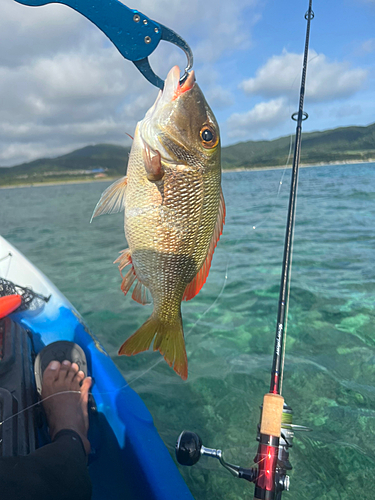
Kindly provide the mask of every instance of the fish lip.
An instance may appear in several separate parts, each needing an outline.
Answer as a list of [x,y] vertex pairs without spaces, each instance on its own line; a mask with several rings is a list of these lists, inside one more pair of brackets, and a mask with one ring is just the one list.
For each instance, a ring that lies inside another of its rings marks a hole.
[[[174,95],[172,99],[172,100],[176,100],[179,96],[186,92],[187,92],[192,89],[195,84],[195,73],[193,69],[192,71],[187,74],[182,83],[178,80]],[[179,69],[177,65],[178,74],[180,70]]]
[[155,114],[160,111],[161,108],[177,99],[181,95],[187,92],[193,88],[195,84],[195,74],[193,69],[184,80],[182,84],[180,84],[180,69],[176,64],[169,72],[165,81],[163,90],[160,90],[158,95],[152,107],[147,112],[145,118],[152,119]]
[[[186,92],[192,89],[195,83],[195,74],[193,70],[191,71],[183,81],[181,85],[180,80],[180,69],[176,64],[169,72],[165,81],[160,100],[166,103],[171,102],[175,100],[181,95]],[[155,104],[161,104],[157,102],[159,101],[159,96]]]

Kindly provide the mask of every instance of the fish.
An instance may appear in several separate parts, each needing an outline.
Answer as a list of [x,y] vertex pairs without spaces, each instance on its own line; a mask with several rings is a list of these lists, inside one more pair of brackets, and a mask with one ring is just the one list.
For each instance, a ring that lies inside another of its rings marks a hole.
[[[124,227],[128,248],[123,251],[117,260],[122,278],[121,290],[126,295],[135,283],[131,298],[142,304],[147,303],[147,294],[151,294],[154,306],[151,316],[120,348],[118,354],[130,356],[148,350],[153,342],[153,350],[161,353],[168,364],[185,381],[188,376],[188,364],[182,323],[181,302],[197,295],[207,279],[214,251],[223,229],[225,218],[225,204],[221,186],[221,155],[219,127],[214,115],[195,79],[194,71],[190,72],[184,82],[180,84],[180,69],[175,65],[168,73],[163,90],[159,92],[156,101],[136,127],[128,162],[127,175],[117,181],[104,191],[94,211],[93,217],[125,210]],[[122,272],[128,265],[130,270],[124,276]]]

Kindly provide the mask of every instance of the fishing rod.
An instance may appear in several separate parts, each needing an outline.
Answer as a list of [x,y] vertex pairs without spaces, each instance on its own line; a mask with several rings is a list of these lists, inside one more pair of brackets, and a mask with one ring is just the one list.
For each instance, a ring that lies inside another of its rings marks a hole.
[[301,426],[292,426],[292,409],[286,405],[281,393],[282,388],[285,354],[285,341],[289,298],[291,265],[298,180],[298,172],[301,148],[302,130],[302,122],[308,118],[308,114],[303,110],[305,91],[310,28],[311,20],[315,17],[312,8],[312,0],[309,0],[309,8],[305,15],[307,23],[298,112],[292,115],[292,119],[297,121],[291,183],[284,248],[276,331],[273,361],[271,375],[270,391],[264,397],[261,412],[261,419],[257,439],[259,443],[257,455],[255,461],[258,465],[258,473],[255,485],[254,499],[267,500],[281,499],[282,490],[289,490],[289,478],[286,472],[292,468],[289,462],[289,449],[292,445],[294,430],[309,430]]
[[292,410],[285,402],[281,394],[282,388],[285,353],[285,343],[289,296],[293,240],[299,167],[302,133],[302,122],[308,118],[308,114],[303,110],[307,67],[308,52],[310,32],[310,24],[315,15],[312,9],[312,0],[309,0],[309,6],[305,16],[307,23],[298,112],[294,113],[291,118],[297,122],[288,212],[284,248],[275,340],[273,360],[271,375],[270,392],[264,395],[257,438],[259,443],[257,454],[254,461],[257,467],[244,468],[225,462],[222,451],[204,447],[199,436],[189,431],[184,431],[180,434],[176,446],[176,456],[179,463],[183,465],[194,465],[202,455],[213,457],[218,459],[222,465],[236,477],[255,483],[254,500],[280,500],[282,491],[289,491],[289,477],[286,473],[293,468],[289,461],[289,449],[292,445],[294,432],[300,430],[309,431],[310,429],[292,423]]

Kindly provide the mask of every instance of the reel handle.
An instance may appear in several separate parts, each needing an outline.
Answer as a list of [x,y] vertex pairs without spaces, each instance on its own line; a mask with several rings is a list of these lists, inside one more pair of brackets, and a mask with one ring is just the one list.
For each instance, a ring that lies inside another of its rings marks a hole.
[[197,463],[201,456],[202,442],[200,437],[196,433],[189,431],[183,431],[179,436],[176,445],[176,458],[180,465],[191,466]]

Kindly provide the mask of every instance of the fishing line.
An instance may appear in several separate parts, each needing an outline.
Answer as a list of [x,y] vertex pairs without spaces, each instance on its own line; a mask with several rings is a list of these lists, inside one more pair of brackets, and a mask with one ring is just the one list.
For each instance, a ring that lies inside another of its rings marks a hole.
[[[283,168],[283,173],[282,171],[281,177],[278,184],[278,188],[276,196],[271,203],[271,208],[268,215],[257,224],[253,225],[252,228],[253,230],[257,229],[267,221],[270,217],[273,209],[279,197],[285,174],[287,168],[289,167],[290,159],[292,152],[293,138],[295,134],[293,130],[292,130],[289,137],[289,149],[287,159]],[[288,110],[289,116],[291,111],[291,99],[289,95],[288,100]],[[291,85],[290,90],[291,91],[299,74],[297,73]],[[319,56],[315,56],[311,59],[313,59]],[[259,205],[260,207],[265,205]],[[240,240],[238,240],[234,243],[236,243]]]
[[[271,205],[271,209],[269,213],[261,222],[257,224],[252,226],[253,230],[257,229],[262,225],[269,219],[271,215],[272,209],[275,205],[280,193],[284,178],[286,170],[289,166],[290,158],[292,153],[292,149],[293,137],[295,136],[295,132],[293,129],[290,134],[290,139],[289,150],[287,158],[279,183],[277,194]],[[296,82],[296,81],[300,74],[297,71],[289,90],[288,103],[288,114],[291,115],[291,98],[290,94]],[[318,54],[308,59],[308,63],[317,58],[320,55]]]
[[[67,391],[62,391],[48,396],[8,417],[2,421],[0,421],[0,426],[12,419],[37,406],[41,405],[45,401],[55,396],[63,394],[81,394],[80,391],[69,390]],[[117,389],[111,391],[99,392],[95,393],[98,395],[107,395],[119,392],[129,387],[136,381],[152,370],[154,368],[161,362],[165,359],[161,356],[157,361],[139,375],[127,382],[121,387]],[[227,264],[223,284],[220,291],[218,295],[214,301],[196,321],[189,330],[184,337],[186,337],[190,334],[203,318],[215,305],[221,297],[224,291],[228,278],[227,274],[228,268],[228,261]],[[201,337],[203,339],[209,334],[207,333]]]
[[15,414],[8,417],[7,418],[0,422],[0,426],[12,419],[35,407],[38,406],[43,402],[55,396],[65,394],[81,394],[81,391],[77,391],[70,390],[66,391],[62,391],[54,394],[52,394],[33,404],[21,410]]
[[[226,270],[223,283],[221,290],[215,300],[195,322],[186,334],[185,337],[186,339],[203,318],[215,305],[223,294],[226,284],[227,280],[228,262],[227,263]],[[149,372],[165,359],[161,356],[157,361],[139,375],[135,377],[128,382],[122,387],[118,390],[121,390],[128,387],[136,381],[143,377],[145,374]],[[107,393],[105,392],[97,394],[109,394],[113,392],[118,392],[116,391],[111,391]],[[207,333],[202,336],[201,341],[209,334]]]
[[[288,316],[290,301],[290,296],[291,280],[293,260],[291,257],[290,262],[290,273],[288,278],[287,297],[285,317],[285,324],[284,328],[285,334],[285,339],[287,335]],[[291,250],[291,255],[293,255],[294,246],[295,232],[295,217],[293,223],[292,235]],[[285,358],[286,340],[283,344],[282,362],[281,367],[282,373],[284,372]],[[282,393],[283,377],[280,382],[280,394]],[[295,211],[297,207],[298,198],[296,196],[295,205]],[[299,178],[297,178],[297,189],[298,187]]]
[[293,134],[290,134],[290,140],[288,156],[282,173],[281,178],[279,181],[278,188],[276,196],[276,198],[273,198],[270,209],[268,214],[261,222],[257,224],[252,226],[253,230],[257,229],[266,222],[271,216],[272,210],[276,204],[277,201],[280,194],[281,189],[286,170],[288,167],[291,155],[292,149]]
[[5,261],[3,260],[9,259],[8,263],[8,267],[5,273],[5,276],[7,276],[9,272],[10,268],[11,262],[12,259],[10,258],[14,255],[10,252],[8,254],[0,259],[0,262]]
[[12,256],[12,255],[10,251],[7,255],[1,258],[0,257],[0,262],[2,262],[2,261],[7,259],[8,258]]
[[[288,314],[289,312],[291,279],[292,265],[292,257],[290,260],[290,272],[288,278],[287,291],[286,302],[285,323],[284,327],[285,339],[287,334]],[[282,351],[282,355],[281,372],[284,373],[285,360],[285,356],[286,342],[283,342]],[[291,251],[291,255],[293,255],[293,250],[295,234],[295,218],[293,218],[292,231]],[[281,378],[280,383],[280,395],[282,392],[283,378]],[[309,59],[308,58],[308,63],[318,57],[318,53],[317,55]],[[296,191],[298,188],[299,176],[297,176],[296,183]],[[296,196],[295,203],[295,212],[296,210],[298,198]],[[295,82],[298,75],[297,75],[292,83],[291,90]],[[289,114],[290,112],[290,107],[291,101],[289,97]],[[291,142],[290,147],[288,161],[291,153]],[[283,173],[285,173],[285,168]],[[291,137],[292,140],[292,134]]]
[[[10,416],[0,422],[0,426],[12,419],[37,406],[39,406],[44,402],[53,397],[64,394],[81,394],[81,391],[63,391],[50,395]],[[228,260],[222,287],[216,299],[196,321],[185,335],[187,338],[203,318],[216,304],[223,294],[228,278]],[[99,395],[103,395],[115,393],[125,389],[148,373],[160,363],[164,360],[161,356],[157,361],[139,375],[133,378],[130,382],[126,382],[123,386],[115,390],[96,393]],[[280,179],[276,199],[278,199],[285,174],[287,168],[289,163],[292,149],[292,145],[293,133],[290,137],[289,153]],[[290,278],[288,281],[288,295],[285,326],[285,334],[286,332],[289,304],[290,286]],[[255,230],[269,219],[270,215],[269,213],[268,216],[252,228]],[[284,357],[286,343],[284,341],[283,349],[282,372],[284,368],[285,356]],[[13,255],[10,253],[0,259],[0,263]],[[7,275],[9,271],[10,263],[11,259],[9,259],[9,265],[6,274]],[[207,333],[201,337],[202,341],[209,333]],[[292,249],[293,251],[294,235],[294,231],[293,232]],[[317,55],[310,59],[309,62],[319,56]],[[275,205],[275,201],[272,202],[271,209]],[[293,230],[295,224],[295,219],[293,222]],[[289,108],[290,106],[290,98],[289,100]],[[292,87],[294,84],[293,80]]]

